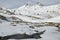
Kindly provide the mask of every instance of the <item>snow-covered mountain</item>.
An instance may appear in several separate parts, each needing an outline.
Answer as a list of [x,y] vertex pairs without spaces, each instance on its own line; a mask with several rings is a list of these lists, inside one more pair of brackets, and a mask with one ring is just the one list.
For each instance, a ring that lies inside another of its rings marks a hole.
[[[18,14],[18,15],[23,15],[31,18],[32,20],[37,20],[40,21],[40,20],[43,20],[43,21],[48,19],[56,17],[56,16],[60,16],[60,4],[57,5],[53,5],[53,6],[41,6],[40,4],[32,5],[32,6],[31,5],[25,5],[17,9],[16,11],[15,14]],[[33,18],[33,19],[32,18]],[[29,19],[30,20],[30,19]]]
[[[15,17],[16,19],[19,19],[26,22],[36,22],[39,23],[45,20],[51,19],[50,18],[54,18],[54,17],[60,16],[60,4],[57,5],[53,5],[53,6],[41,6],[41,4],[36,4],[36,5],[28,5],[28,4],[23,6],[16,9],[5,9],[5,8],[0,8],[0,9],[2,9],[2,10],[0,10],[0,15],[3,15],[6,16],[7,18],[9,17],[10,19],[11,17]],[[6,16],[6,15],[8,15]],[[7,16],[8,16],[8,17]],[[27,18],[27,19],[26,19]]]
[[[57,5],[52,5],[52,6],[43,6],[42,4],[35,4],[35,5],[30,5],[30,4],[27,4],[22,6],[16,9],[7,9],[7,8],[0,8],[0,36],[6,36],[6,35],[17,34],[17,33],[23,34],[24,33],[31,35],[32,34],[36,33],[36,31],[38,31],[40,32],[44,30],[46,30],[46,31],[44,35],[42,35],[43,38],[41,39],[42,40],[46,39],[47,40],[49,39],[49,40],[59,40],[60,37],[59,34],[60,35],[60,32],[55,31],[59,29],[55,27],[55,25],[46,25],[49,24],[51,22],[52,24],[57,22],[57,25],[59,23],[60,26],[60,4],[57,4]],[[58,35],[57,37],[56,35]],[[54,37],[56,37],[55,39]],[[40,40],[40,39],[37,39]],[[14,30],[12,31],[12,30]],[[8,31],[7,30],[8,30]],[[56,33],[56,34],[55,34]],[[47,35],[47,36],[46,36]],[[52,35],[53,35],[53,36]],[[49,37],[48,37],[49,36]],[[51,37],[52,36],[52,37]],[[47,38],[47,39],[46,38]]]

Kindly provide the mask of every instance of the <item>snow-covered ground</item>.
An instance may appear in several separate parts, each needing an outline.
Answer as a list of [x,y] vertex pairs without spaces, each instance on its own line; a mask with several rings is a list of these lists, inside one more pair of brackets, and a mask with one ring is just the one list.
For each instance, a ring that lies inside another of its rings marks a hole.
[[[59,29],[57,27],[56,28],[54,24],[53,26],[46,25],[45,26],[46,22],[48,23],[51,22],[56,23],[58,26],[58,23],[60,23],[60,4],[49,6],[43,6],[40,4],[32,5],[26,4],[28,5],[24,5],[16,9],[12,9],[0,8],[0,36],[5,36],[13,34],[24,34],[25,33],[29,35],[36,33],[35,29],[36,30],[40,32],[46,30],[44,34],[41,35],[42,38],[38,39],[20,39],[23,40],[60,40],[60,32],[56,31]],[[20,40],[18,39],[9,39],[12,40]],[[30,28],[30,26],[34,27],[35,28]],[[44,25],[40,25],[43,24],[44,24]],[[38,28],[38,26],[39,26],[39,27]],[[60,25],[60,24],[59,24],[59,25]]]

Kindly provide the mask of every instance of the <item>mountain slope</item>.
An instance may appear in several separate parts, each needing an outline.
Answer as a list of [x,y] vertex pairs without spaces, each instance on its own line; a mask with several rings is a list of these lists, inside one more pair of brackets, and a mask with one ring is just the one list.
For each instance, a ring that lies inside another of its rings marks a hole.
[[[19,19],[20,20],[24,21],[25,22],[34,22],[38,23],[44,21],[45,20],[49,20],[47,19],[53,18],[59,16],[60,16],[60,4],[51,6],[42,6],[39,4],[35,4],[37,5],[25,5],[17,9],[12,9],[0,8],[1,10],[0,11],[0,15],[2,15],[3,17],[3,15],[10,19],[15,20]],[[14,19],[11,18],[13,17]],[[14,17],[15,17],[16,18],[14,18]],[[27,18],[27,19],[26,20],[26,18]]]

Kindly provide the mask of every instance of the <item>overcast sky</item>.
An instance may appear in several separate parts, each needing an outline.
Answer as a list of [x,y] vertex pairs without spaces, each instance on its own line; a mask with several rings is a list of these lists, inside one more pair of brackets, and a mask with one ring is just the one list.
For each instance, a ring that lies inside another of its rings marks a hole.
[[0,7],[13,8],[17,8],[27,3],[32,3],[33,4],[37,2],[39,2],[44,5],[47,6],[48,5],[52,5],[59,4],[60,2],[60,0],[0,0]]

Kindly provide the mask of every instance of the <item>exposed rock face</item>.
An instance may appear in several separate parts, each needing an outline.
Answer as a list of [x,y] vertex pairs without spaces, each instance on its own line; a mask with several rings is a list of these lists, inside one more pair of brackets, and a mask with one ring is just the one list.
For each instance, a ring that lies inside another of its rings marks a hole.
[[1,15],[0,14],[0,19],[7,21],[8,21],[6,17]]
[[37,38],[42,38],[40,35],[44,34],[45,30],[44,31],[32,34],[33,35],[23,34],[17,34],[9,35],[2,37],[0,37],[0,39],[3,39],[1,40],[6,39],[25,39],[30,38],[34,38],[39,39]]

